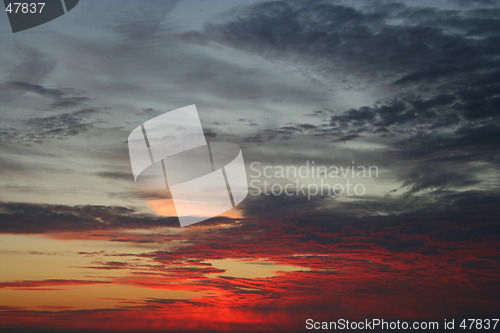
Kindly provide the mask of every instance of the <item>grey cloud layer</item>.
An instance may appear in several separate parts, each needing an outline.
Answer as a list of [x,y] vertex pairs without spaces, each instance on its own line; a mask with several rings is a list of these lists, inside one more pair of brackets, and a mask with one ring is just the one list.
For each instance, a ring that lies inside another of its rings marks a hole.
[[[259,130],[246,138],[245,142],[269,147],[296,144],[296,151],[308,141],[325,142],[371,141],[386,146],[388,150],[379,152],[379,160],[387,160],[404,187],[412,193],[424,190],[442,191],[446,189],[462,189],[485,182],[485,168],[463,164],[481,161],[498,169],[500,134],[500,27],[500,8],[493,3],[461,3],[462,7],[447,10],[387,1],[356,3],[355,7],[334,1],[300,1],[274,2],[259,3],[230,14],[221,21],[209,23],[203,31],[188,33],[183,37],[197,43],[214,42],[274,61],[279,60],[314,71],[326,78],[342,75],[347,85],[370,82],[392,92],[392,96],[371,105],[346,110],[328,109],[315,112],[310,123],[294,123],[284,126]],[[498,185],[490,190],[497,191]]]
[[68,108],[78,106],[89,100],[89,98],[78,94],[72,89],[68,89],[48,88],[41,85],[19,81],[9,81],[3,84],[3,93],[11,95],[12,94],[30,92],[51,99],[52,103],[48,106],[51,109]]
[[74,231],[93,230],[108,230],[128,228],[138,228],[149,227],[170,226],[174,227],[178,226],[177,218],[160,218],[134,214],[134,210],[126,207],[104,206],[75,206],[53,205],[43,205],[23,203],[0,203],[0,228],[2,233],[40,233]]
[[[361,9],[337,4],[333,1],[300,1],[278,2],[261,2],[243,10],[225,22],[209,24],[202,34],[193,33],[192,37],[214,41],[273,59],[281,57],[300,64],[306,64],[324,72],[330,70],[340,70],[346,73],[362,73],[380,79],[391,74],[395,82],[412,82],[433,79],[446,74],[456,74],[458,68],[464,73],[478,69],[490,69],[490,63],[483,60],[498,53],[497,41],[500,30],[500,21],[492,14],[500,9],[458,11],[408,7],[400,3],[383,3],[364,2]],[[396,20],[401,23],[392,24]]]
[[[270,1],[240,7],[212,20],[203,30],[187,32],[171,23],[168,13],[175,14],[182,2],[168,1],[152,4],[146,1],[129,2],[107,21],[106,8],[119,5],[120,1],[81,4],[74,22],[82,25],[57,38],[54,49],[62,49],[65,57],[52,53],[50,47],[36,51],[28,47],[19,51],[21,61],[3,79],[0,97],[33,96],[44,101],[36,113],[22,114],[14,125],[1,129],[1,143],[54,144],[56,140],[72,138],[81,154],[86,154],[101,167],[87,173],[99,180],[128,186],[108,190],[114,198],[126,198],[130,190],[126,134],[140,123],[170,109],[197,102],[207,137],[242,143],[246,162],[257,161],[272,164],[303,164],[306,159],[329,165],[354,160],[387,168],[390,180],[397,181],[411,195],[432,190],[432,204],[445,191],[463,191],[482,188],[492,168],[498,168],[500,65],[499,57],[500,9],[493,3],[455,4],[446,9],[411,6],[417,2],[399,2]],[[368,86],[376,86],[388,97],[362,107],[327,105],[334,99],[329,94],[340,86],[362,96]],[[285,200],[274,207],[260,203],[262,210],[274,214],[282,207],[307,208],[309,203]],[[366,143],[378,145],[376,150],[360,149],[356,145]],[[498,180],[494,180],[488,191],[498,191]],[[374,212],[370,203],[366,203],[365,212]],[[65,88],[68,82],[75,82],[75,88]],[[55,64],[64,69],[54,74]],[[104,109],[110,114],[104,116],[97,111]],[[318,206],[327,205],[318,198]],[[330,81],[338,85],[329,89]],[[149,195],[137,194],[141,199]]]

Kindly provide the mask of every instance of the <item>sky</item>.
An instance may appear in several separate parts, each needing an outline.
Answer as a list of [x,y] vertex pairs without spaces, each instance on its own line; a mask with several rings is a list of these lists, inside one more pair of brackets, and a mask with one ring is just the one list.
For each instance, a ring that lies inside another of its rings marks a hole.
[[[306,319],[323,320],[379,318],[407,320],[498,317],[500,284],[500,172],[500,5],[495,1],[321,1],[83,0],[70,12],[43,25],[13,34],[6,14],[0,15],[0,329],[182,331],[189,332],[304,331]],[[128,134],[136,127],[157,115],[195,103],[207,141],[238,143],[244,156],[250,193],[239,206],[210,220],[181,228],[168,191],[142,189],[134,183],[127,143]],[[358,194],[310,192],[321,187],[345,186],[348,181],[357,186]],[[283,191],[266,192],[265,180],[272,190],[288,186],[291,196]],[[373,174],[357,174],[363,167],[375,170]]]

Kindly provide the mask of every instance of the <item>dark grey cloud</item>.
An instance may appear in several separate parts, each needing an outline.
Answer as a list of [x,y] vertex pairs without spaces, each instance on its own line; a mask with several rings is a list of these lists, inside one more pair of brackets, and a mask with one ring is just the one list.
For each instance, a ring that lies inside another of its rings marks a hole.
[[[216,42],[259,55],[270,60],[284,59],[296,64],[319,69],[323,75],[344,73],[357,74],[364,78],[384,83],[392,83],[401,95],[379,106],[340,116],[363,122],[373,120],[380,127],[407,123],[426,122],[430,126],[443,126],[449,121],[456,123],[459,116],[469,119],[499,117],[499,99],[496,93],[499,89],[500,19],[491,15],[491,10],[440,10],[435,8],[413,7],[398,3],[371,4],[367,2],[359,8],[353,8],[330,1],[301,1],[279,2],[272,1],[260,3],[246,8],[224,21],[210,24],[200,33],[192,32],[200,39]],[[404,94],[409,84],[412,88],[413,95]],[[453,115],[448,114],[448,110],[439,110],[447,107],[454,111]],[[401,20],[398,24],[389,23],[394,19]]]
[[43,233],[73,231],[81,231],[146,228],[166,226],[175,227],[179,225],[176,217],[171,218],[163,217],[159,217],[137,214],[134,209],[126,207],[112,206],[93,206],[89,205],[77,206],[53,205],[44,204],[10,203],[2,202],[0,205],[0,232],[5,233]]
[[24,122],[28,127],[26,128],[24,133],[19,133],[23,142],[41,142],[54,139],[64,139],[68,137],[74,136],[87,131],[93,127],[92,123],[89,119],[90,115],[98,113],[100,111],[93,109],[84,109],[77,111],[59,114],[51,116],[41,117],[35,117],[29,118]]
[[[75,206],[10,202],[0,202],[0,233],[27,234],[50,233],[64,232],[119,231],[130,229],[152,229],[162,227],[169,227],[180,228],[178,217],[168,217],[139,213],[133,207],[94,205],[79,205]],[[145,235],[141,238],[131,236],[127,238],[124,234],[115,236],[112,240],[125,242],[150,243],[157,234]],[[202,226],[213,226],[230,223],[234,219],[221,216],[204,221]]]
[[[493,43],[500,28],[500,20],[485,12],[440,10],[434,8],[410,7],[400,3],[376,3],[366,2],[357,8],[337,4],[333,1],[292,1],[282,2],[271,1],[256,4],[242,10],[225,21],[209,24],[202,33],[190,33],[187,37],[217,42],[271,59],[281,58],[317,69],[324,73],[355,73],[381,80],[388,75],[396,82],[415,82],[432,79],[448,74],[462,74],[479,69],[490,69],[488,57],[498,53],[498,44]],[[403,21],[399,24],[392,24],[391,20]],[[477,35],[487,38],[474,39]],[[453,28],[459,32],[447,32]]]
[[498,206],[495,202],[500,196],[497,187],[491,187],[487,190],[468,190],[476,187],[484,179],[482,175],[492,171],[486,165],[468,164],[460,165],[450,164],[446,161],[431,163],[417,163],[413,165],[406,159],[406,168],[399,168],[393,176],[398,177],[402,187],[389,192],[384,197],[367,194],[363,196],[353,196],[346,200],[336,200],[337,197],[316,195],[309,198],[303,195],[268,195],[249,196],[240,206],[246,218],[301,217],[305,219],[309,216],[322,216],[328,221],[343,219],[365,219],[379,218],[384,219],[388,216],[393,216],[394,220],[409,221],[408,216],[413,216],[416,222],[419,215],[425,215],[424,219],[430,219],[439,223],[449,217],[449,221],[467,219],[468,223],[474,223],[474,216],[488,217],[488,221],[493,222],[500,212]]
[[463,163],[483,161],[498,166],[500,122],[500,20],[498,3],[476,2],[446,9],[386,1],[350,4],[333,1],[270,1],[258,3],[229,13],[218,21],[213,21],[201,31],[184,34],[183,38],[192,42],[207,45],[215,42],[274,62],[281,61],[318,73],[322,77],[344,78],[346,85],[361,86],[368,82],[393,92],[391,96],[374,104],[346,110],[332,109],[320,110],[313,114],[311,123],[292,123],[272,128],[260,128],[243,139],[244,143],[252,145],[283,146],[321,139],[340,144],[348,141],[373,140],[387,146],[387,150],[379,154],[391,163],[396,176],[409,191],[408,196],[423,190],[439,191],[462,189],[472,186],[479,187],[486,170],[479,167],[470,168]]
[[250,217],[271,217],[290,216],[308,214],[312,213],[323,204],[325,200],[331,200],[331,198],[316,196],[312,197],[308,200],[306,196],[299,195],[295,196],[290,196],[280,195],[282,196],[271,195],[267,196],[263,194],[259,196],[248,196],[239,206],[244,212],[245,216]]
[[[170,192],[163,190],[149,190],[145,189],[143,190],[135,190],[123,192],[110,192],[106,193],[110,198],[129,199],[138,199],[136,198],[147,200],[163,200],[171,198]],[[134,181],[132,175],[128,175],[131,179],[126,180],[129,184]]]
[[70,108],[78,106],[89,100],[89,98],[81,95],[73,89],[69,88],[47,88],[42,85],[19,81],[9,81],[2,85],[5,93],[14,94],[17,92],[30,92],[52,100],[52,101],[47,107],[51,109]]
[[408,188],[408,192],[407,195],[424,190],[444,190],[448,188],[463,188],[477,184],[481,181],[475,177],[479,173],[472,168],[464,168],[456,170],[448,170],[449,165],[445,163],[441,165],[437,164],[426,166],[420,166],[417,168],[410,168],[403,172],[402,178],[403,182],[402,187]]
[[[353,8],[327,1],[308,2],[304,1],[276,2],[262,2],[242,10],[225,21],[209,24],[202,33],[192,32],[200,39],[213,41],[259,55],[272,60],[283,58],[297,64],[320,69],[322,74],[330,73],[327,69],[349,73],[361,73],[362,77],[393,84],[400,95],[377,106],[352,110],[331,120],[343,125],[350,121],[357,121],[352,125],[364,125],[367,121],[380,128],[395,125],[422,123],[434,128],[456,124],[461,118],[472,119],[498,117],[499,99],[495,92],[499,90],[500,19],[491,17],[491,11],[471,11],[443,10],[422,7],[416,8],[397,3],[384,3],[371,7],[370,3],[365,3],[363,8]],[[405,93],[408,84],[412,85],[412,94]],[[393,19],[401,20],[400,24],[390,24]],[[393,78],[388,82],[384,77]]]
[[465,7],[480,5],[481,6],[493,6],[493,7],[497,5],[497,2],[494,0],[451,0],[451,2],[453,2]]
[[[285,217],[291,224],[302,228],[306,227],[312,231],[317,230],[335,232],[340,234],[365,233],[376,233],[382,230],[398,229],[401,236],[423,235],[427,234],[437,239],[455,241],[461,240],[500,239],[500,227],[496,221],[500,213],[500,209],[497,204],[500,194],[499,192],[487,194],[477,191],[469,191],[461,193],[449,193],[434,202],[432,206],[420,206],[416,203],[406,202],[407,208],[414,208],[401,213],[394,211],[386,210],[383,216],[375,214],[360,216],[353,213],[355,209],[363,209],[366,204],[362,199],[356,203],[350,203],[352,211],[339,209],[321,213],[290,216]],[[376,241],[380,244],[392,244],[400,250],[404,249],[410,250],[416,245],[406,239],[396,239],[387,234],[382,237],[376,237]],[[379,201],[377,205],[389,207],[386,202]],[[398,199],[398,205],[405,204],[405,202]],[[425,243],[420,248],[425,249]]]
[[[407,97],[397,98],[378,106],[353,109],[339,115],[335,115],[330,118],[330,124],[320,129],[323,134],[336,137],[344,137],[350,135],[376,134],[382,137],[393,136],[395,140],[394,145],[405,157],[424,158],[446,158],[451,162],[450,158],[454,156],[458,159],[497,161],[499,156],[496,152],[500,147],[498,137],[500,130],[500,108],[493,104],[498,103],[492,92],[486,89],[481,92],[477,89],[476,94],[481,96],[475,105],[465,102],[456,95],[448,94],[438,94],[425,100],[419,97]],[[497,87],[500,89],[500,80]]]
[[468,126],[461,127],[451,134],[441,133],[428,133],[422,132],[408,139],[404,139],[397,142],[395,146],[399,149],[403,157],[407,157],[419,159],[425,159],[430,162],[434,161],[438,162],[443,161],[447,161],[450,169],[454,164],[459,168],[458,163],[483,161],[497,165],[500,161],[499,146],[500,125],[495,123],[488,124],[479,124],[475,126]]

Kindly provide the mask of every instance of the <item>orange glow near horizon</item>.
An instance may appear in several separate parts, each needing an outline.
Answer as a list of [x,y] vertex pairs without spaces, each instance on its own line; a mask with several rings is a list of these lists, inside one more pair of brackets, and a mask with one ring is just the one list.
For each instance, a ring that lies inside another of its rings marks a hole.
[[[496,246],[493,242],[464,242],[458,249],[451,243],[430,237],[420,237],[434,252],[398,252],[372,241],[386,235],[410,243],[415,237],[384,225],[378,234],[344,225],[342,230],[315,230],[313,226],[283,224],[278,220],[261,220],[259,224],[251,223],[216,224],[200,223],[192,227],[162,227],[135,229],[94,230],[40,234],[0,234],[0,321],[26,328],[42,326],[64,329],[143,330],[211,330],[232,332],[265,330],[292,331],[303,327],[306,317],[331,320],[332,313],[347,318],[381,317],[386,318],[417,318],[458,314],[466,308],[485,312],[499,304],[488,281],[494,281],[498,265],[489,259]],[[485,262],[478,268],[462,265],[465,259],[470,263]],[[442,301],[453,294],[453,307]]]
[[[167,217],[178,216],[172,199],[170,198],[166,198],[164,199],[158,199],[148,200],[149,205],[154,212],[160,216]],[[241,212],[237,207],[222,213],[217,216],[222,216],[227,217],[233,219],[238,219],[242,218]],[[197,216],[197,213],[202,213],[198,208],[194,207],[193,210],[193,215]]]

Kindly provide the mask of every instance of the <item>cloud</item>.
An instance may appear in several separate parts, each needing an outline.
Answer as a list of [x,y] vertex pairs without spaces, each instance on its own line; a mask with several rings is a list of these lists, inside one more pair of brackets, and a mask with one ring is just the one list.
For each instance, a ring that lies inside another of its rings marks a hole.
[[23,93],[30,92],[49,99],[53,101],[48,107],[52,109],[66,108],[70,108],[78,106],[88,101],[89,97],[82,96],[72,89],[68,88],[48,88],[38,84],[19,81],[9,81],[3,84],[4,93],[7,93],[11,95],[21,91]]
[[[372,76],[384,80],[382,74],[394,78],[394,82],[413,82],[432,79],[448,74],[456,75],[457,70],[464,72],[487,67],[484,60],[498,52],[498,48],[488,39],[499,31],[500,24],[485,11],[464,12],[411,6],[393,2],[375,5],[367,2],[354,7],[336,4],[329,1],[318,1],[313,3],[302,1],[278,2],[260,2],[226,16],[225,21],[211,22],[203,32],[187,34],[186,38],[197,36],[196,40],[212,41],[262,56],[271,60],[278,58],[304,65],[329,74],[347,73]],[[469,39],[472,36],[488,37],[484,39]],[[458,30],[454,34],[447,32],[451,29]],[[401,23],[392,24],[396,20]]]
[[35,289],[42,290],[47,290],[46,288],[62,287],[78,285],[83,285],[100,284],[111,283],[108,281],[82,280],[60,279],[50,279],[48,280],[40,280],[36,281],[32,280],[28,280],[8,282],[0,282],[0,288],[9,288],[19,290],[31,290]]
[[16,48],[20,54],[19,58],[21,63],[9,69],[3,83],[0,84],[0,103],[5,104],[21,96],[25,91],[12,86],[11,82],[29,82],[35,86],[45,79],[52,71],[55,66],[55,61],[44,54],[33,48],[18,46]]
[[[137,237],[122,231],[129,229],[151,229],[163,227],[180,228],[177,216],[167,217],[138,213],[132,207],[92,205],[79,205],[75,206],[9,202],[0,202],[0,233],[17,233],[21,234],[52,233],[57,234],[70,233],[66,236],[70,237],[71,232],[76,232],[74,236],[78,238],[88,236],[105,239],[109,237],[111,241],[129,241],[139,243],[148,243],[158,240],[161,235],[153,234],[147,234],[142,237]],[[206,220],[201,227],[214,227],[218,225],[232,223],[234,219],[222,216]],[[90,234],[78,234],[82,232],[90,232]],[[104,233],[99,234],[100,230]]]
[[[301,1],[273,2],[259,3],[235,10],[206,25],[202,31],[185,33],[181,38],[210,48],[218,44],[264,58],[273,63],[283,63],[304,73],[312,72],[326,80],[335,78],[347,87],[354,86],[361,90],[370,85],[389,91],[388,96],[371,105],[345,109],[325,107],[312,115],[310,123],[290,122],[286,124],[267,128],[260,126],[245,136],[243,143],[277,152],[266,156],[270,162],[282,161],[285,156],[279,149],[285,146],[293,146],[297,158],[306,156],[313,142],[336,143],[337,150],[343,143],[354,143],[349,153],[352,157],[368,159],[368,153],[355,151],[356,144],[374,143],[383,148],[369,157],[384,166],[386,160],[392,162],[386,168],[412,193],[425,189],[456,190],[470,188],[488,190],[484,187],[486,170],[498,167],[498,140],[500,113],[500,64],[497,59],[500,54],[500,21],[495,14],[500,10],[482,2],[448,9],[434,7],[414,6],[408,3],[386,2],[374,4],[368,2],[351,5],[327,1],[307,2]],[[479,166],[463,165],[481,161]]]
[[107,230],[133,228],[166,227],[164,226],[178,227],[178,223],[177,218],[160,217],[135,214],[133,209],[125,207],[109,206],[93,206],[89,205],[77,206],[52,205],[19,203],[6,203],[4,202],[0,204],[0,232],[5,233],[42,233],[76,231]]
[[98,172],[96,175],[100,177],[105,178],[116,180],[123,180],[130,181],[132,178],[133,180],[133,175],[129,172],[125,172],[107,171],[101,171],[103,172]]
[[93,124],[86,119],[92,114],[99,111],[92,109],[83,109],[83,110],[43,117],[33,117],[26,120],[25,123],[29,128],[22,134],[23,142],[41,142],[56,139],[63,139],[77,135],[87,131],[93,127]]
[[[497,60],[500,48],[494,41],[499,38],[500,20],[492,18],[488,11],[464,11],[440,10],[435,8],[413,7],[398,3],[386,3],[376,6],[366,3],[355,8],[320,0],[313,4],[301,1],[277,2],[257,3],[228,15],[223,21],[212,22],[197,37],[261,56],[272,61],[279,59],[320,71],[324,75],[344,73],[362,78],[369,78],[376,84],[392,84],[400,95],[377,106],[350,110],[342,114],[332,117],[332,125],[346,125],[363,130],[371,130],[419,125],[431,129],[454,126],[463,119],[498,118],[499,102],[495,92],[499,90],[499,77],[500,67]],[[357,133],[332,133],[335,128],[321,130],[342,137],[341,141],[358,138]],[[413,94],[405,92],[410,84]],[[432,90],[422,84],[430,85],[436,89]],[[399,24],[390,24],[394,20],[398,20]],[[392,78],[388,82],[384,77]]]
[[169,0],[153,3],[148,1],[140,0],[125,3],[119,0],[110,0],[105,3],[93,2],[90,4],[82,4],[80,16],[91,21],[93,25],[103,28],[116,34],[122,44],[128,43],[143,42],[156,33],[161,23],[165,18],[167,14],[173,10],[178,0]]
[[[172,106],[196,94],[207,106],[208,132],[222,140],[244,142],[245,161],[261,161],[270,165],[302,164],[309,159],[328,166],[351,161],[379,166],[384,173],[379,182],[393,182],[394,191],[344,201],[319,196],[315,198],[270,196],[248,197],[241,206],[242,219],[218,218],[186,228],[178,228],[178,219],[141,214],[132,207],[87,205],[79,206],[0,202],[0,233],[39,234],[65,240],[96,240],[110,242],[103,251],[80,251],[81,259],[93,261],[71,269],[83,269],[83,274],[119,274],[110,284],[145,289],[192,292],[197,296],[189,301],[166,298],[128,299],[124,293],[119,309],[34,311],[5,307],[0,316],[13,325],[70,329],[202,331],[302,331],[306,317],[331,321],[332,313],[345,318],[423,318],[470,315],[487,316],[498,308],[498,289],[499,195],[497,185],[499,115],[498,10],[466,4],[455,10],[419,7],[387,1],[352,5],[323,1],[264,2],[228,12],[200,31],[183,34],[175,41],[158,27],[163,15],[165,3],[146,7],[142,14],[136,5],[121,7],[119,13],[129,10],[138,16],[129,20],[118,15],[110,19],[109,31],[117,36],[116,44],[79,44],[90,68],[98,63],[104,74],[89,79],[95,87],[114,90],[132,99],[151,98],[157,83],[162,95],[168,90]],[[120,132],[110,130],[89,156],[99,162],[99,168],[84,170],[104,184],[134,183],[127,169],[126,130],[140,124],[120,108]],[[48,141],[80,135],[93,129],[96,112],[66,110],[58,114],[36,114],[21,123],[40,135],[25,139]],[[377,85],[387,94],[377,102],[341,108],[328,105],[329,87],[318,91],[318,81],[304,87],[291,76],[276,76],[284,67],[328,84],[338,79],[341,86],[364,93],[367,85]],[[21,78],[10,78],[6,81],[26,83],[9,88],[41,96],[54,104],[81,109],[80,92]],[[158,193],[98,188],[114,199],[159,199],[165,196]],[[58,288],[66,282],[7,281],[4,288]],[[150,105],[130,105],[131,115],[149,118],[163,111],[153,101]],[[235,56],[234,50],[260,58],[261,72]],[[271,269],[265,278],[246,276],[265,266]],[[226,102],[238,102],[225,113],[210,112]],[[199,45],[215,49],[219,58],[199,51]],[[142,249],[138,254],[117,251],[124,246]],[[11,170],[17,167],[14,161],[4,158],[1,163]],[[107,11],[101,11],[94,21],[106,22]],[[229,113],[240,125],[230,130],[230,119]],[[150,72],[160,73],[161,81],[151,80]],[[283,104],[283,95],[298,105]],[[135,84],[108,85],[113,80]],[[171,82],[187,92],[176,93]],[[233,277],[232,266],[243,267]],[[241,60],[229,63],[224,56]],[[186,42],[200,44],[190,49]],[[138,61],[146,67],[138,72]]]
[[[334,212],[285,216],[272,218],[244,219],[227,226],[201,224],[195,228],[183,228],[175,231],[179,246],[137,254],[117,253],[113,250],[93,253],[81,252],[83,256],[114,258],[95,261],[92,266],[84,266],[87,275],[89,269],[127,272],[109,283],[157,290],[190,291],[198,296],[189,300],[157,299],[149,298],[130,301],[124,294],[120,309],[78,310],[59,309],[55,312],[7,309],[1,314],[9,317],[10,324],[23,317],[25,322],[32,323],[44,318],[45,322],[66,328],[104,329],[111,327],[116,330],[135,328],[145,330],[151,327],[172,330],[229,329],[268,330],[303,327],[306,318],[313,316],[319,320],[331,320],[332,308],[340,317],[352,319],[360,317],[395,316],[402,318],[422,318],[459,315],[465,313],[488,314],[499,305],[493,292],[499,264],[494,251],[500,232],[496,218],[498,214],[498,197],[475,193],[460,193],[448,196],[447,205],[437,209],[402,214],[363,216]],[[285,265],[296,269],[288,272],[277,270],[265,278],[231,276],[231,270],[217,267],[226,261],[254,265]],[[116,216],[131,214],[127,209],[116,207],[67,207],[53,206],[50,211],[77,212],[109,221]],[[7,281],[3,288],[31,290],[102,282],[93,278],[92,282],[76,280],[62,281]],[[29,207],[21,205],[15,211],[30,211]],[[197,326],[189,326],[195,315]],[[148,315],[149,321],[136,320]],[[83,321],[69,320],[75,316]]]
[[314,213],[315,208],[320,208],[327,200],[331,206],[332,198],[324,196],[314,196],[309,199],[305,195],[300,195],[292,196],[281,195],[279,196],[271,195],[267,196],[263,195],[257,196],[248,196],[239,206],[244,212],[245,216],[250,217],[268,217],[291,216]]
[[64,140],[85,133],[94,128],[95,120],[93,116],[100,113],[99,109],[89,108],[52,115],[42,116],[33,116],[17,121],[16,127],[12,126],[0,127],[0,143],[9,144],[12,148],[16,145],[29,146],[33,144],[40,144],[56,140]]

